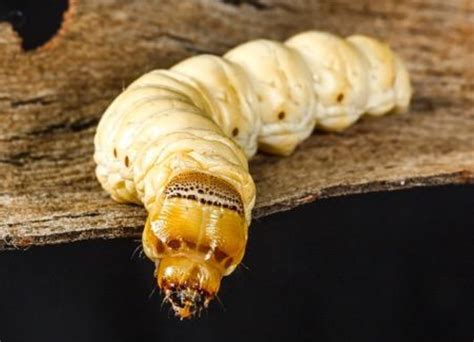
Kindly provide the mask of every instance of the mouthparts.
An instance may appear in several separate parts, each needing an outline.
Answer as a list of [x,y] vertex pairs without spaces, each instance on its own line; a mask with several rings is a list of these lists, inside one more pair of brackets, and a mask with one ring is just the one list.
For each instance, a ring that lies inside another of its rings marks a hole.
[[191,287],[181,284],[166,284],[164,289],[165,298],[170,304],[175,313],[175,315],[181,319],[189,319],[200,316],[202,311],[207,308],[209,303],[214,296],[202,288],[195,287]]

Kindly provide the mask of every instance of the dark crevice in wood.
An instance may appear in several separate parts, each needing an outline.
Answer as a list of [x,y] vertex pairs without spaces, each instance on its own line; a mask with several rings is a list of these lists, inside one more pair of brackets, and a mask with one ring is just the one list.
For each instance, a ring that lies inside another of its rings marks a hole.
[[38,97],[34,98],[20,100],[12,101],[11,100],[10,104],[12,108],[17,108],[22,106],[39,105],[43,106],[54,102],[55,99],[51,99],[44,97]]
[[100,213],[94,212],[87,212],[89,213],[84,213],[72,215],[70,214],[62,215],[58,215],[46,218],[39,219],[35,220],[24,221],[16,223],[17,224],[26,224],[39,223],[44,222],[55,221],[59,219],[76,219],[88,217],[94,217],[100,215]]
[[223,3],[236,6],[240,6],[244,4],[245,4],[254,8],[258,10],[262,10],[267,9],[270,7],[261,1],[257,0],[222,0]]
[[40,136],[58,133],[71,132],[75,132],[84,131],[91,128],[95,128],[100,118],[84,118],[72,122],[52,124],[44,127],[40,129],[32,131],[26,133],[26,135],[35,136]]
[[85,118],[73,122],[67,125],[66,126],[66,130],[69,129],[74,132],[77,132],[87,130],[91,128],[95,128],[97,126],[98,122],[98,118]]
[[22,167],[30,163],[36,162],[39,161],[46,161],[57,162],[57,160],[53,159],[52,159],[48,156],[34,156],[30,154],[32,153],[26,152],[22,152],[14,155],[12,155],[8,158],[4,158],[0,159],[0,163],[8,164],[19,167]]
[[74,161],[78,161],[78,155],[70,156],[64,155],[64,154],[54,157],[48,154],[33,155],[33,152],[22,152],[10,155],[5,158],[0,159],[0,163],[9,164],[14,166],[21,167],[38,162],[54,163],[56,164],[60,162]]
[[260,0],[220,0],[225,4],[240,7],[243,5],[249,6],[259,11],[266,11],[276,9],[280,9],[286,12],[291,13],[295,13],[299,10],[288,3],[266,3]]
[[174,33],[168,32],[163,32],[159,34],[159,38],[165,38],[173,41],[180,44],[182,46],[183,46],[186,51],[196,54],[213,54],[216,52],[214,51],[197,46],[197,43],[191,39],[186,37],[181,36]]

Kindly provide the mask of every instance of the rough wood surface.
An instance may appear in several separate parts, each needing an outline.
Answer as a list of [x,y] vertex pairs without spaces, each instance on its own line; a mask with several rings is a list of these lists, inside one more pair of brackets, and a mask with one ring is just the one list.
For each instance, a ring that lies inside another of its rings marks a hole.
[[93,172],[93,137],[100,115],[122,87],[143,73],[155,68],[166,67],[190,55],[204,52],[221,53],[240,42],[259,37],[282,39],[305,29],[323,29],[346,35],[358,32],[377,36],[389,42],[406,60],[414,82],[415,95],[410,114],[363,120],[342,134],[315,133],[291,157],[281,158],[259,155],[250,164],[259,190],[255,216],[259,217],[320,198],[353,193],[447,183],[472,183],[474,179],[474,6],[471,0],[403,0],[364,1],[341,0],[298,1],[284,0],[222,1],[203,0],[167,1],[152,0],[118,1],[79,0],[74,12],[63,26],[61,35],[45,48],[27,53],[21,50],[19,38],[7,23],[0,24],[0,248],[26,247],[30,245],[65,242],[83,239],[139,236],[146,214],[141,207],[116,204],[101,190]]

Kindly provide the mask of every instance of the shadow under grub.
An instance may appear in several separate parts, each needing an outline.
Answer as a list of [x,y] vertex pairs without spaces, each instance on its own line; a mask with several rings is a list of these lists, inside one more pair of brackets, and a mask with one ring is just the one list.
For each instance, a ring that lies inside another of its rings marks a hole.
[[64,19],[64,14],[70,7],[70,0],[0,0],[0,22],[9,22],[22,40],[22,47],[25,51],[34,50],[44,45],[56,36],[59,32]]

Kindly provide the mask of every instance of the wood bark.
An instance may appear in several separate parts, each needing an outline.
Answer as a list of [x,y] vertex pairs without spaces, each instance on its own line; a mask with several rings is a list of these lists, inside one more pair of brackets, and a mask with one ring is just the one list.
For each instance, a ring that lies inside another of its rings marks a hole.
[[219,1],[205,0],[166,1],[162,0],[109,1],[77,0],[67,15],[59,35],[45,47],[31,52],[22,51],[20,39],[7,22],[0,25],[0,248],[11,248],[95,238],[139,237],[145,218],[145,211],[141,207],[114,203],[100,187],[94,175],[93,140],[96,125],[105,108],[123,87],[142,74],[156,68],[165,68],[190,55],[201,53],[222,53],[239,43],[261,37],[282,40],[298,32],[309,29],[327,30],[343,35],[363,33],[384,39],[404,58],[411,73],[415,92],[409,114],[372,119],[365,118],[341,134],[314,133],[292,156],[285,158],[259,155],[251,161],[251,169],[259,191],[254,217],[260,217],[321,198],[362,192],[398,189],[415,186],[474,182],[474,4],[468,0],[402,0],[362,1],[342,0],[293,1],[289,0]]

